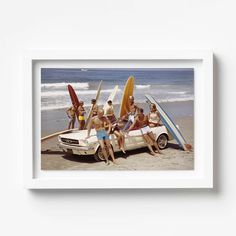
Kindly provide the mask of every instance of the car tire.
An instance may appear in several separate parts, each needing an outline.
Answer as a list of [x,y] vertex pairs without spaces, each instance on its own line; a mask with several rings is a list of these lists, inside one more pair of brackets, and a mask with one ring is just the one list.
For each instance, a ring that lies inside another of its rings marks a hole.
[[168,143],[168,136],[166,134],[162,134],[158,137],[157,142],[159,149],[161,149],[161,150],[166,148],[166,147]]
[[94,159],[97,161],[104,161],[105,159],[102,153],[102,150],[100,146],[99,146],[95,154],[94,155]]
[[[101,147],[99,145],[99,147],[94,155],[95,160],[98,161],[105,161],[105,157],[103,155]],[[107,151],[107,154],[108,152],[108,150],[107,146],[105,146]],[[111,146],[113,151],[114,152],[112,144]],[[110,155],[110,154],[108,154],[108,156],[109,159]]]

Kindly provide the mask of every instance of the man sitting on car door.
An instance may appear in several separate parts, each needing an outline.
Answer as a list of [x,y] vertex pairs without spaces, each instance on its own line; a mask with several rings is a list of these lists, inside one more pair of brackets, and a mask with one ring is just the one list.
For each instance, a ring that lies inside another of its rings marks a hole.
[[[94,116],[91,121],[88,128],[88,133],[87,138],[91,137],[90,136],[90,132],[92,128],[93,127],[94,127],[97,133],[97,137],[102,150],[103,155],[106,161],[106,164],[109,165],[108,155],[106,150],[106,146],[108,148],[109,152],[110,155],[114,164],[118,164],[117,163],[115,160],[113,151],[111,145],[109,137],[109,134],[111,130],[112,126],[110,122],[104,115],[104,111],[103,109],[99,109],[97,113],[97,116]],[[107,124],[108,126],[108,130],[107,132],[105,128]]]
[[[150,154],[154,156],[158,153],[161,154],[163,153],[160,151],[158,146],[155,140],[154,134],[153,134],[151,129],[150,129],[148,120],[148,116],[144,114],[144,110],[141,108],[140,108],[136,117],[133,123],[127,131],[129,132],[130,131],[135,127],[139,129],[140,129],[141,132],[144,140],[146,143],[150,151]],[[154,151],[152,147],[153,145],[156,149],[156,151]]]

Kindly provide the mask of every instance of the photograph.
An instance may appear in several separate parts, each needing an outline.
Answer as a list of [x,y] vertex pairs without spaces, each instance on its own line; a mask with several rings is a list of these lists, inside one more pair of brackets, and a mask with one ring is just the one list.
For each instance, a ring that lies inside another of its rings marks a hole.
[[151,171],[166,170],[194,170],[194,68],[41,68],[41,170],[90,170],[94,171],[105,170]]

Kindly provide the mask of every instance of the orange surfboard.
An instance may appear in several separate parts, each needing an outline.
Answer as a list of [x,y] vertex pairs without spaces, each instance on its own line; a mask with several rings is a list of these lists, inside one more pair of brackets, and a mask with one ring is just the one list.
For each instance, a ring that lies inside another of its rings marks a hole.
[[128,110],[128,106],[129,96],[133,96],[134,86],[134,78],[135,80],[134,76],[130,76],[127,81],[125,86],[124,91],[121,102],[120,108],[119,117],[121,117],[127,114]]

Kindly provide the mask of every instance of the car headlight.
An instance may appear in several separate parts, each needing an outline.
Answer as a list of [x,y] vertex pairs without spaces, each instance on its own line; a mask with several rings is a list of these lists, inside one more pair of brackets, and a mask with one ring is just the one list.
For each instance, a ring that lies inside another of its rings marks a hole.
[[89,144],[88,140],[83,140],[84,144],[88,145]]

